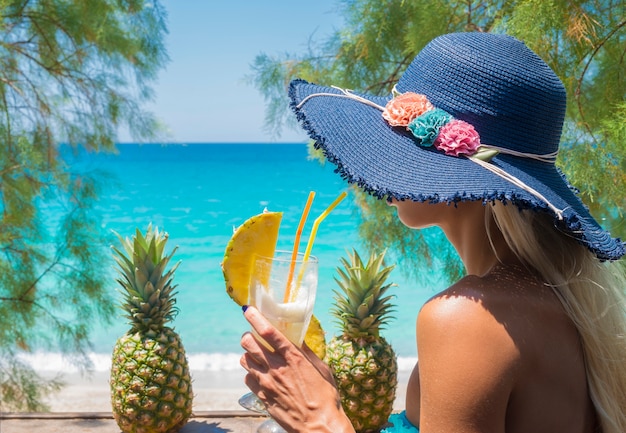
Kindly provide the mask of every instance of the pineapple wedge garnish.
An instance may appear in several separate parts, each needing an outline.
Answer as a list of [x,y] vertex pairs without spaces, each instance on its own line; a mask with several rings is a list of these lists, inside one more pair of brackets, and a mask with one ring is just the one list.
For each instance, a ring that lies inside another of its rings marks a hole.
[[310,322],[305,335],[304,341],[307,346],[315,353],[315,355],[321,359],[324,359],[326,351],[325,333],[318,319],[313,315]]
[[[236,229],[226,247],[223,261],[221,265],[228,295],[239,305],[246,305],[249,301],[249,287],[254,255],[260,255],[269,257],[273,256],[276,246],[280,224],[282,219],[282,212],[272,212],[264,211],[263,213],[253,216]],[[323,358],[325,354],[325,336],[319,320],[313,315],[305,336],[305,342],[319,358]]]
[[238,305],[242,306],[248,303],[249,293],[249,286],[254,256],[258,255],[272,258],[275,250],[282,216],[282,212],[265,212],[251,217],[235,230],[226,247],[223,261],[221,265],[225,280],[227,293]]

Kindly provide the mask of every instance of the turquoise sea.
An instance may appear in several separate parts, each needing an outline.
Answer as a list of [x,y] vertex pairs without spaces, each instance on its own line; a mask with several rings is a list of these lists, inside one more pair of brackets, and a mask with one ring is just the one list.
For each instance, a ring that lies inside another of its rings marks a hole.
[[[240,353],[239,338],[248,328],[237,305],[227,296],[220,266],[226,245],[235,227],[251,216],[266,209],[284,212],[278,248],[292,249],[297,224],[310,191],[315,191],[316,195],[302,238],[301,250],[305,248],[313,221],[347,186],[330,164],[323,165],[308,159],[306,144],[198,144],[185,145],[119,144],[119,154],[87,154],[79,160],[80,169],[109,172],[97,210],[101,215],[104,230],[113,230],[125,236],[131,236],[137,226],[144,231],[150,222],[169,233],[168,248],[179,247],[174,260],[182,260],[174,278],[178,286],[177,305],[180,311],[173,324],[182,339],[193,365],[197,368],[218,369],[232,367],[234,355]],[[329,313],[336,284],[333,277],[340,258],[353,247],[363,251],[357,233],[357,223],[354,214],[350,194],[320,225],[312,251],[319,258],[320,272],[315,313],[330,337],[338,331]],[[407,279],[397,267],[391,276],[396,307],[395,318],[383,332],[401,358],[410,360],[415,358],[415,318],[420,307],[439,287],[423,287]],[[113,318],[112,326],[98,325],[92,336],[94,365],[106,367],[114,342],[128,328],[121,316]],[[53,354],[38,353],[32,361],[40,367],[56,365]],[[112,278],[110,289],[116,299],[121,299]]]

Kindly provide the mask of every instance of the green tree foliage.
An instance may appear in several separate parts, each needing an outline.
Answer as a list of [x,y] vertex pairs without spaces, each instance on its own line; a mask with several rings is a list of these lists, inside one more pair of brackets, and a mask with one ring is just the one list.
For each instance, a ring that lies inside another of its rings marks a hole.
[[[276,134],[286,125],[294,126],[294,116],[289,112],[286,87],[290,80],[297,77],[325,85],[333,85],[381,95],[387,95],[417,53],[436,35],[460,31],[477,31],[505,33],[518,37],[548,62],[565,84],[568,92],[567,118],[558,163],[573,184],[583,191],[581,196],[592,212],[614,235],[626,238],[623,210],[626,209],[626,26],[626,3],[622,0],[573,1],[567,0],[462,1],[420,0],[341,0],[336,4],[345,24],[323,43],[311,44],[307,52],[276,57],[262,54],[256,58],[251,79],[262,92],[268,104],[267,122]],[[451,278],[457,277],[462,270],[458,259],[436,233],[417,234],[405,228],[388,215],[394,211],[355,190],[361,224],[361,236],[371,248],[390,245],[396,257],[404,256],[408,261],[406,268],[418,275],[420,270],[438,260],[446,267]]]
[[[104,235],[99,231],[100,223],[94,209],[101,180],[97,173],[80,172],[71,165],[71,157],[78,152],[113,151],[117,131],[124,127],[138,140],[152,138],[158,129],[156,120],[141,105],[151,97],[150,83],[167,59],[162,41],[166,31],[164,11],[157,0],[0,0],[0,358],[0,410],[45,410],[41,397],[60,386],[59,381],[40,378],[19,355],[27,352],[50,349],[68,354],[79,366],[88,367],[89,332],[95,324],[111,316],[113,307],[105,286],[108,275]],[[50,217],[63,215],[57,220]]]

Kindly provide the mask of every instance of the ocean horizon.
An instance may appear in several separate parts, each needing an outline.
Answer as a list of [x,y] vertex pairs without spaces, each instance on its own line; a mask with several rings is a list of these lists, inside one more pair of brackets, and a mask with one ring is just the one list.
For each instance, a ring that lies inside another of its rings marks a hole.
[[[227,295],[220,265],[226,245],[234,229],[248,218],[265,210],[284,212],[277,248],[292,249],[297,225],[310,191],[317,192],[302,237],[300,249],[304,250],[315,218],[342,192],[349,190],[348,185],[334,171],[334,166],[309,160],[306,143],[194,143],[190,144],[118,144],[119,154],[81,154],[73,164],[81,170],[105,173],[106,180],[96,210],[100,215],[104,232],[115,231],[125,237],[132,236],[136,228],[144,231],[150,223],[170,234],[166,251],[178,246],[173,262],[182,261],[173,279],[178,286],[177,305],[179,313],[171,325],[181,337],[193,370],[219,371],[239,368],[239,338],[249,328],[239,308]],[[349,195],[320,225],[311,253],[319,258],[319,284],[314,313],[319,319],[329,339],[339,331],[329,312],[337,285],[333,278],[340,259],[352,248],[365,252],[358,236],[358,227],[352,199]],[[434,274],[432,286],[425,287],[407,278],[397,265],[388,281],[397,284],[389,291],[394,295],[395,317],[382,332],[397,353],[401,368],[410,369],[416,361],[415,320],[421,305],[438,291],[440,283]],[[129,328],[120,311],[110,325],[98,324],[91,334],[92,348],[90,357],[95,371],[108,370],[114,342]],[[22,357],[37,370],[64,371],[73,368],[71,363],[54,350],[37,352]],[[107,288],[119,304],[120,299],[111,255],[108,266],[111,270],[111,283]]]

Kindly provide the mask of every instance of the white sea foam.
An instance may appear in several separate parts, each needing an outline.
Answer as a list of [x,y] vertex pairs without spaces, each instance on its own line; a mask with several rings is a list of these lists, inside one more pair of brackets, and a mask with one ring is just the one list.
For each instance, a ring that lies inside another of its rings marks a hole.
[[198,354],[191,354],[188,356],[189,366],[192,371],[229,371],[241,369],[240,362],[241,354],[231,353],[214,353],[212,354],[204,353]]
[[417,362],[417,358],[415,357],[398,357],[397,361],[398,365],[398,370],[402,372],[403,371],[407,372],[412,370],[416,364]]
[[[71,373],[81,371],[80,364],[81,364],[75,356],[60,354],[62,353],[44,352],[41,351],[32,353],[18,355],[20,360],[30,366],[35,370],[41,372],[64,372]],[[94,371],[106,371],[110,369],[111,363],[111,354],[103,354],[89,353],[88,358]]]

